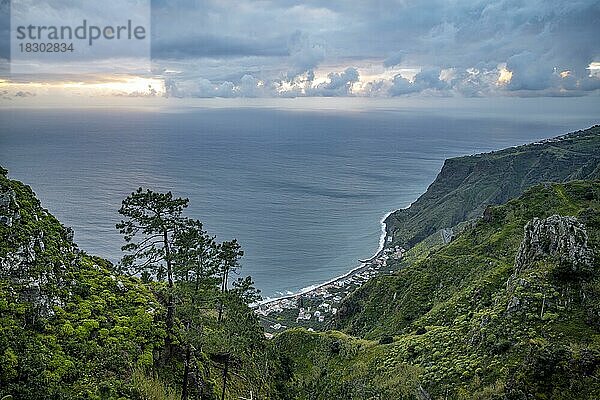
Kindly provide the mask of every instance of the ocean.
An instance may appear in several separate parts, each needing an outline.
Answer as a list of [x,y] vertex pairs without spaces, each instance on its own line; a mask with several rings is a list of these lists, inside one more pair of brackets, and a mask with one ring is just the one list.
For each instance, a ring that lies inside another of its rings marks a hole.
[[11,177],[29,183],[48,210],[74,231],[79,248],[117,263],[123,242],[114,225],[121,219],[117,213],[121,200],[140,185],[191,199],[187,214],[198,219],[220,240],[238,239],[245,251],[240,275],[251,275],[266,298],[287,294],[343,274],[376,251],[380,238],[382,217],[390,211],[407,206],[428,188],[446,158],[504,148],[588,127],[598,121],[595,107],[563,106],[558,99],[545,109],[531,98],[529,110],[520,102],[505,102],[497,111],[492,104],[486,108],[431,106],[390,106],[347,109],[311,107],[267,107],[260,105],[233,105],[132,108],[31,109],[6,107],[0,110],[0,165],[8,169]]

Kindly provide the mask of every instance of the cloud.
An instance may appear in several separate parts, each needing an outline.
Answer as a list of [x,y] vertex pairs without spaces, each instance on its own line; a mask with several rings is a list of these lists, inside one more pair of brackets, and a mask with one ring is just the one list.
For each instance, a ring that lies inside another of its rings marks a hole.
[[495,68],[489,68],[486,66],[480,66],[473,68],[469,68],[465,70],[454,70],[452,75],[448,77],[447,81],[451,91],[464,97],[481,97],[496,94],[500,94],[505,88],[506,82],[500,80],[502,71],[506,71],[504,65],[500,64]]
[[[291,0],[255,4],[241,0],[235,10],[208,3],[207,7],[217,16],[207,20],[208,31],[216,20],[224,21],[224,13],[233,13],[235,24],[226,21],[221,28],[231,37],[241,30],[252,33],[252,43],[232,47],[227,43],[218,43],[217,47],[227,50],[228,56],[250,54],[261,57],[263,61],[238,59],[222,62],[229,67],[238,63],[241,71],[262,63],[259,70],[267,87],[286,79],[290,85],[276,95],[357,95],[343,83],[337,86],[339,76],[313,87],[314,71],[323,64],[336,65],[339,70],[362,61],[379,59],[383,67],[417,68],[423,71],[412,81],[400,76],[361,82],[364,95],[451,94],[463,96],[508,95],[552,95],[561,91],[570,91],[578,95],[596,91],[598,78],[590,77],[587,68],[591,62],[600,60],[600,45],[597,39],[597,22],[600,18],[600,3],[582,0],[563,2],[505,0],[493,1],[468,0],[457,2],[446,0],[433,0],[429,2],[402,2],[383,0],[375,7],[360,1],[350,1],[339,4],[318,0],[308,3]],[[512,79],[505,84],[498,84],[501,63],[512,72]],[[555,67],[558,71],[571,70],[571,77],[558,79],[554,74]],[[438,72],[453,70],[453,79],[439,79]],[[218,51],[212,51],[213,57],[219,57]]]
[[244,97],[269,97],[273,95],[271,87],[266,87],[264,82],[247,73],[240,78],[238,83],[227,81],[216,83],[204,78],[199,78],[192,80],[182,80],[168,79],[165,87],[167,96],[172,97],[183,97],[206,98],[221,97],[221,98]]
[[422,90],[420,87],[412,83],[401,75],[397,75],[393,78],[392,85],[388,91],[391,96],[399,96],[418,92]]
[[239,95],[242,97],[261,97],[265,95],[265,92],[263,87],[263,83],[252,75],[246,74],[241,78],[239,87],[238,88]]
[[553,65],[538,59],[536,55],[528,50],[508,58],[506,65],[507,69],[512,72],[512,78],[508,85],[509,90],[543,90],[548,88],[552,82],[552,77],[554,69]]
[[325,82],[314,84],[313,77],[304,80],[298,79],[291,82],[285,80],[266,82],[259,79],[250,74],[243,75],[236,83],[229,81],[216,83],[204,78],[199,78],[192,80],[187,80],[168,78],[165,87],[167,96],[176,97],[197,97],[201,98],[220,97],[283,97],[316,96],[328,97],[353,95],[352,86],[359,81],[360,77],[357,68],[349,67],[341,72],[333,72],[329,73]]
[[[267,0],[263,1],[239,0],[234,3],[208,0],[152,0],[153,26],[153,61],[159,71],[167,69],[181,71],[175,76],[161,72],[155,74],[164,79],[170,95],[207,97],[322,96],[400,96],[404,95],[509,96],[546,96],[600,94],[600,75],[590,76],[589,63],[600,62],[600,42],[597,38],[600,15],[600,2],[587,0],[557,1],[523,0],[433,0],[426,2],[380,0],[375,4],[359,0],[336,2],[321,0]],[[49,1],[40,0],[30,12],[43,13]],[[375,63],[384,71],[377,75],[363,72]],[[72,0],[56,0],[62,7],[77,6]],[[8,23],[0,18],[0,32],[8,30]],[[7,50],[7,43],[0,40],[0,56]],[[397,72],[410,69],[420,72],[416,75]],[[326,80],[315,81],[315,75],[326,75]]]
[[386,58],[383,62],[384,66],[387,68],[392,67],[398,65],[402,62],[405,57],[405,53],[401,51],[398,51],[391,55]]
[[153,40],[152,45],[152,56],[158,58],[189,58],[193,57],[197,58],[204,57],[215,58],[213,57],[228,58],[253,56],[268,57],[279,57],[288,56],[289,52],[284,41],[279,38],[272,38],[264,41],[242,37],[207,35],[196,35],[183,38],[174,38],[165,40],[159,39]]
[[288,46],[289,50],[291,67],[287,72],[287,76],[288,80],[292,80],[300,75],[305,74],[310,81],[314,78],[314,74],[313,70],[325,59],[325,48],[324,44],[314,41],[305,33],[297,31],[291,35]]
[[233,83],[228,81],[219,83],[213,83],[207,79],[203,78],[199,78],[192,81],[187,80],[187,81],[168,79],[165,84],[166,94],[167,97],[177,97],[182,98],[186,97],[201,98],[211,98],[218,97],[227,98],[236,97],[237,93],[236,87]]
[[357,69],[353,67],[348,67],[341,73],[332,72],[328,74],[328,81],[317,85],[309,89],[308,95],[315,96],[326,96],[330,97],[335,96],[345,96],[352,95],[352,88],[353,84],[359,81],[359,73]]
[[440,91],[449,88],[448,82],[440,79],[441,70],[436,68],[428,68],[416,74],[412,82],[400,75],[396,75],[393,80],[393,84],[389,90],[389,94],[393,96],[398,96],[426,91]]

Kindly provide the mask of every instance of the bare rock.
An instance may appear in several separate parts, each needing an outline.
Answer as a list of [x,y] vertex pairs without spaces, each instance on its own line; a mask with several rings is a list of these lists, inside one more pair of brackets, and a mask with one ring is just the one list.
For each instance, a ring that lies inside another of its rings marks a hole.
[[16,193],[12,189],[0,186],[0,223],[10,227],[14,221],[19,219],[20,215],[19,212],[19,208],[18,204],[16,200]]
[[574,273],[593,270],[593,254],[588,245],[588,236],[584,225],[579,222],[576,217],[554,215],[544,219],[535,218],[526,224],[524,231],[524,236],[515,260],[515,275],[519,274],[535,261],[548,256],[556,258],[562,265],[567,267]]
[[517,254],[515,258],[514,271],[507,283],[509,297],[506,311],[510,313],[525,309],[530,306],[530,299],[519,296],[517,288],[539,291],[538,275],[526,273],[534,266],[534,262],[550,258],[559,263],[557,268],[555,262],[551,264],[554,272],[568,279],[575,277],[581,277],[594,271],[594,255],[588,244],[588,235],[584,226],[576,217],[554,215],[544,219],[535,218],[526,224],[524,228],[524,235]]

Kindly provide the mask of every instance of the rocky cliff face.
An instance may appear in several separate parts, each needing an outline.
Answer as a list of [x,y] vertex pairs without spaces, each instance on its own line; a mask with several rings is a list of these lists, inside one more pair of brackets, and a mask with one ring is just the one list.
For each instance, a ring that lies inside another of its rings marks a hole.
[[45,318],[54,314],[54,307],[64,305],[60,295],[68,291],[69,282],[65,279],[67,274],[77,262],[78,251],[72,240],[70,229],[64,227],[44,210],[28,187],[6,178],[6,171],[2,169],[0,179],[0,237],[2,241],[0,247],[0,279],[10,282],[11,292],[15,301],[25,301],[32,304],[38,315]]
[[480,217],[488,205],[498,205],[518,196],[534,185],[545,182],[566,182],[571,180],[600,179],[600,125],[586,130],[572,133],[547,141],[516,147],[494,152],[450,159],[446,160],[438,176],[423,195],[408,208],[399,210],[389,215],[385,221],[387,234],[394,239],[390,244],[410,248],[428,236],[444,228],[450,228],[464,221]]
[[7,187],[0,186],[0,223],[9,227],[13,225],[13,221],[20,219],[20,215],[18,211],[18,204],[16,200],[16,193],[11,189]]
[[576,217],[553,215],[544,219],[535,218],[524,227],[524,236],[515,260],[515,275],[519,274],[532,263],[545,257],[552,257],[556,259],[574,274],[590,271],[593,267],[593,255],[588,243],[588,235],[585,227]]
[[[534,218],[525,225],[523,238],[515,258],[514,271],[507,282],[507,287],[509,298],[506,310],[510,313],[518,311],[530,311],[538,308],[539,299],[523,297],[523,293],[528,291],[542,294],[542,306],[539,312],[543,317],[545,309],[552,306],[560,307],[569,305],[575,296],[572,291],[578,292],[580,297],[585,298],[586,292],[585,287],[580,284],[593,275],[595,268],[593,251],[590,247],[588,235],[585,225],[575,217],[569,216],[552,215],[546,218]],[[563,288],[559,289],[561,285],[555,282],[556,278],[562,278]]]

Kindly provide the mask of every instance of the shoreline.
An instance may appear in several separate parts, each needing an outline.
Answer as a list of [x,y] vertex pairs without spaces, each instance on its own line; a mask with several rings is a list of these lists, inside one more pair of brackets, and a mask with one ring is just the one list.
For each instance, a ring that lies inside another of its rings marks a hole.
[[378,245],[378,248],[372,256],[364,260],[357,260],[361,263],[342,275],[333,278],[324,282],[308,286],[288,295],[272,298],[267,298],[251,304],[248,306],[253,307],[257,307],[295,298],[309,294],[318,290],[324,287],[346,279],[355,274],[362,272],[362,270],[368,268],[371,262],[382,256],[385,249],[385,245],[388,240],[387,227],[385,220],[392,214],[401,209],[409,208],[412,203],[405,207],[387,212],[380,220],[380,226],[381,232]]

